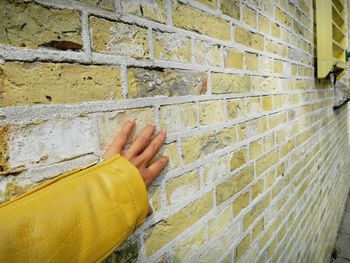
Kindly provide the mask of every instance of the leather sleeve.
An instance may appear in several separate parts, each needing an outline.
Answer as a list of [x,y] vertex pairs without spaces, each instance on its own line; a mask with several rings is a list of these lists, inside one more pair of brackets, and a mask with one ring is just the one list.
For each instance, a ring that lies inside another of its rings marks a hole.
[[0,206],[0,262],[99,262],[103,260],[133,232],[138,226],[142,224],[147,214],[148,206],[146,187],[137,169],[128,161],[119,155],[84,170],[75,170],[52,179],[46,182],[29,192],[1,205]]

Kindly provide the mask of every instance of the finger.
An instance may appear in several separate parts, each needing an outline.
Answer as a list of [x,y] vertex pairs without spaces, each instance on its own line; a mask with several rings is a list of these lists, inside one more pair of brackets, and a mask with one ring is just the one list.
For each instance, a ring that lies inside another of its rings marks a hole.
[[143,163],[148,164],[148,163],[158,152],[163,145],[166,137],[166,132],[163,130],[162,129],[147,147],[140,155],[138,158],[141,163]]
[[169,160],[167,156],[162,156],[160,158],[147,168],[148,172],[147,174],[147,178],[144,178],[144,179],[146,186],[150,185],[154,180],[161,172],[166,166],[167,165]]
[[122,152],[127,143],[130,136],[133,130],[135,124],[135,120],[131,119],[124,124],[114,139],[112,143],[108,148],[105,153],[104,156],[105,159],[109,158],[117,154]]
[[138,155],[141,152],[147,147],[152,136],[154,132],[155,126],[153,123],[149,123],[151,124],[148,124],[137,138],[132,144],[130,148],[127,151],[125,155],[129,158],[131,158]]

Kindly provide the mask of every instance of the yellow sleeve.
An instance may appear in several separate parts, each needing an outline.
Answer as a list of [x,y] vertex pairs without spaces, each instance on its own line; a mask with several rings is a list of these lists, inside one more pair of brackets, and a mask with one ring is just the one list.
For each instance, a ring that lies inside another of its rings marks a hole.
[[0,262],[99,262],[103,260],[133,232],[138,226],[142,224],[147,214],[148,206],[146,187],[137,169],[128,161],[119,155],[84,170],[76,170],[59,176],[48,181],[31,191],[0,206]]

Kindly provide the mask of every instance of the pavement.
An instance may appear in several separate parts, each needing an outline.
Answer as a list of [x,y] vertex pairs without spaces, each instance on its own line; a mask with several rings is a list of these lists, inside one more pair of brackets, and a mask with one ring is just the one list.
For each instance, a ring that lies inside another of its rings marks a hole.
[[338,249],[338,256],[335,261],[332,262],[337,263],[350,263],[350,196],[349,194],[345,210],[343,216],[340,228],[338,234],[335,247],[336,246]]

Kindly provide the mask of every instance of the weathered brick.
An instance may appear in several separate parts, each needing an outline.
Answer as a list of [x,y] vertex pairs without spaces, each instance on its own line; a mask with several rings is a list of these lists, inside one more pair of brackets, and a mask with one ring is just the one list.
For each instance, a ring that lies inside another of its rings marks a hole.
[[268,19],[268,18],[265,17],[259,14],[258,16],[258,20],[259,30],[261,32],[269,35],[270,33],[270,23]]
[[225,68],[242,69],[243,69],[243,53],[231,48],[226,48],[224,51],[224,64]]
[[252,53],[247,53],[249,52],[245,53],[245,66],[247,70],[255,71],[259,70],[259,63],[258,54]]
[[229,178],[225,181],[217,186],[216,189],[216,201],[217,205],[219,205],[240,191],[250,183],[253,179],[254,175],[254,171],[252,166],[249,166],[241,171],[236,175]]
[[278,8],[275,8],[275,19],[280,23],[287,27],[291,28],[292,26],[292,21],[291,17],[283,12]]
[[287,116],[286,112],[281,112],[277,113],[270,115],[268,120],[269,124],[269,128],[272,129],[287,121]]
[[271,35],[276,38],[280,38],[281,32],[280,26],[276,23],[271,22]]
[[204,228],[201,228],[189,237],[175,246],[173,250],[174,252],[173,262],[176,263],[187,262],[191,262],[192,257],[196,257],[202,247],[205,245],[206,241],[205,235]]
[[93,6],[97,7],[111,11],[114,11],[115,9],[114,4],[114,0],[76,0],[76,1]]
[[197,64],[215,66],[222,66],[222,53],[219,45],[212,44],[204,41],[200,41],[198,39],[195,43],[195,60]]
[[188,38],[177,34],[171,33],[157,32],[153,32],[154,54],[155,58],[159,60],[166,60],[184,62],[191,62],[191,48],[192,50],[191,40]]
[[151,97],[159,95],[172,97],[173,96],[198,95],[206,93],[207,87],[207,77],[206,73],[200,72],[193,72],[182,70],[176,70],[166,69],[162,70],[146,68],[134,68],[132,67],[128,69],[128,86],[129,88],[127,97],[130,98]]
[[172,205],[181,202],[185,201],[192,197],[200,188],[200,178],[198,170],[193,170],[193,171],[186,173],[175,178],[170,179],[166,184],[165,188],[166,192],[167,203]]
[[243,231],[246,231],[257,218],[262,214],[266,207],[268,207],[269,203],[269,195],[266,195],[268,196],[258,202],[252,209],[252,210],[245,215],[243,219]]
[[221,3],[221,9],[223,13],[234,18],[238,20],[240,19],[240,1],[238,0],[222,0]]
[[8,165],[13,171],[18,170],[22,170],[30,167],[47,165],[64,161],[97,152],[97,135],[95,127],[96,124],[91,116],[76,118],[61,117],[56,119],[45,120],[22,124],[12,125],[8,132],[8,142],[9,150]]
[[252,79],[252,90],[255,92],[259,92],[263,91],[270,92],[276,90],[278,90],[280,87],[279,79],[277,78],[271,77],[267,77],[253,76]]
[[197,118],[196,105],[193,103],[185,103],[187,104],[174,105],[160,106],[160,117],[161,127],[167,130],[168,133],[192,129],[197,126]]
[[206,5],[212,8],[216,8],[217,4],[217,1],[215,0],[195,0],[198,2]]
[[259,220],[257,224],[253,227],[252,232],[252,241],[254,241],[259,235],[259,234],[263,232],[264,228],[264,219],[260,219],[262,220]]
[[264,36],[258,33],[254,33],[245,29],[240,27],[236,27],[234,31],[234,36],[235,42],[261,51],[264,50]]
[[135,132],[131,135],[129,139],[129,143],[133,141],[141,132],[146,125],[154,120],[152,109],[150,108],[139,108],[141,109],[136,109],[124,111],[118,111],[103,113],[99,116],[98,121],[98,126],[100,134],[99,133],[100,139],[100,147],[105,150],[110,144],[120,128],[126,122],[130,119],[136,119],[136,127]]
[[0,15],[1,19],[0,38],[0,44],[10,45],[19,47],[36,48],[43,46],[59,49],[67,49],[78,50],[82,48],[80,12],[73,10],[68,10],[44,7],[40,5],[32,3],[24,3],[23,1],[3,0],[0,3]]
[[230,163],[231,171],[233,171],[239,168],[245,164],[247,163],[248,159],[247,148],[245,147],[243,147],[233,153],[231,157]]
[[281,74],[283,71],[283,62],[279,60],[274,60],[274,73]]
[[257,158],[261,156],[263,149],[263,144],[261,139],[255,141],[251,143],[250,142],[249,149],[249,159],[252,160]]
[[251,240],[250,233],[243,238],[237,246],[235,250],[235,260],[239,260],[246,252],[249,248],[251,244]]
[[179,154],[177,148],[176,142],[165,145],[163,146],[164,151],[160,150],[160,154],[162,154],[168,157],[169,161],[167,167],[164,169],[169,170],[176,168],[180,166],[180,161]]
[[8,201],[18,196],[27,192],[32,189],[35,185],[36,184],[26,184],[23,182],[15,180],[11,180],[6,183],[5,184],[0,191],[0,203]]
[[241,211],[249,205],[250,201],[250,191],[248,191],[242,194],[234,201],[232,206],[233,216],[236,217],[240,214]]
[[48,63],[34,62],[35,63],[27,62],[6,62],[0,66],[0,87],[2,91],[2,96],[0,100],[0,106],[11,106],[41,104],[56,104],[77,103],[87,101],[114,100],[121,97],[121,93],[120,72],[118,67],[112,66],[87,66],[75,64]]
[[161,202],[160,191],[160,187],[156,185],[153,185],[148,188],[149,197],[149,201],[153,210],[154,213],[156,213],[160,211],[161,209]]
[[252,9],[244,5],[242,9],[243,13],[243,21],[248,25],[256,28],[257,26],[257,12]]
[[244,116],[244,111],[242,99],[233,99],[231,100],[227,100],[227,111],[228,119],[233,119],[240,118]]
[[286,55],[287,50],[285,45],[279,43],[271,40],[267,40],[266,43],[266,51],[271,53],[276,54],[280,56],[285,57]]
[[196,136],[191,138],[185,139],[182,144],[182,154],[183,159],[186,164],[193,162],[207,155],[225,147],[233,145],[236,141],[236,127],[229,128],[223,129],[217,132],[213,132],[203,135]]
[[197,32],[208,35],[221,40],[230,40],[230,23],[224,20],[204,12],[194,8],[188,5],[182,4],[175,2],[173,6],[173,22],[174,26],[188,30],[196,31]]
[[165,23],[166,21],[166,13],[165,2],[167,1],[161,0],[156,0],[152,1],[146,0],[121,0],[121,4],[124,12],[139,16],[145,17],[158,22]]
[[240,75],[236,74],[214,73],[213,72],[211,76],[212,80],[212,93],[242,93],[250,91],[250,84],[251,86],[250,77],[248,76]]
[[205,186],[209,186],[216,182],[221,178],[228,174],[228,164],[227,157],[225,156],[215,160],[208,163],[210,164],[205,165],[203,175],[204,173],[204,184]]
[[267,111],[271,111],[273,109],[273,105],[272,96],[263,96],[262,99],[262,107],[264,112]]
[[279,158],[278,154],[278,150],[275,150],[257,160],[256,163],[256,174],[259,175],[261,174],[276,163],[277,162]]
[[261,179],[259,180],[253,185],[252,185],[251,190],[252,198],[251,196],[252,201],[257,198],[260,194],[262,194],[264,190],[264,181],[265,180]]
[[191,226],[195,223],[212,209],[213,203],[212,194],[213,193],[209,192],[178,212],[172,215],[166,219],[158,223],[154,226],[146,230],[145,237],[146,253],[148,256],[153,254],[167,243],[172,240],[182,232]]
[[274,147],[274,135],[273,133],[269,135],[265,137],[264,136],[263,143],[263,148],[264,152],[267,152],[273,149]]
[[244,100],[244,111],[246,114],[247,115],[252,115],[256,114],[261,113],[261,102],[259,97],[251,97]]
[[224,122],[225,118],[225,105],[224,101],[208,101],[200,103],[200,124],[203,125],[209,125]]
[[94,17],[90,17],[89,22],[91,34],[93,50],[97,52],[117,55],[124,56],[128,56],[136,58],[149,58],[149,49],[147,39],[147,29],[136,25],[132,25],[120,22],[113,22],[105,19]]
[[6,174],[10,168],[8,164],[9,153],[8,136],[9,125],[3,125],[1,126],[0,127],[0,174]]
[[211,240],[213,239],[228,228],[230,223],[231,223],[232,215],[231,206],[226,206],[221,213],[217,215],[213,218],[208,221],[208,239]]
[[134,238],[130,238],[120,245],[116,251],[114,251],[110,258],[111,260],[112,261],[108,261],[109,259],[106,260],[106,262],[112,262],[116,259],[117,259],[116,263],[125,263],[136,262],[138,258],[140,249],[140,245],[138,240]]
[[253,120],[248,121],[244,123],[241,123],[238,128],[238,137],[239,141],[264,133],[267,129],[266,118],[264,115],[263,117],[257,118]]

